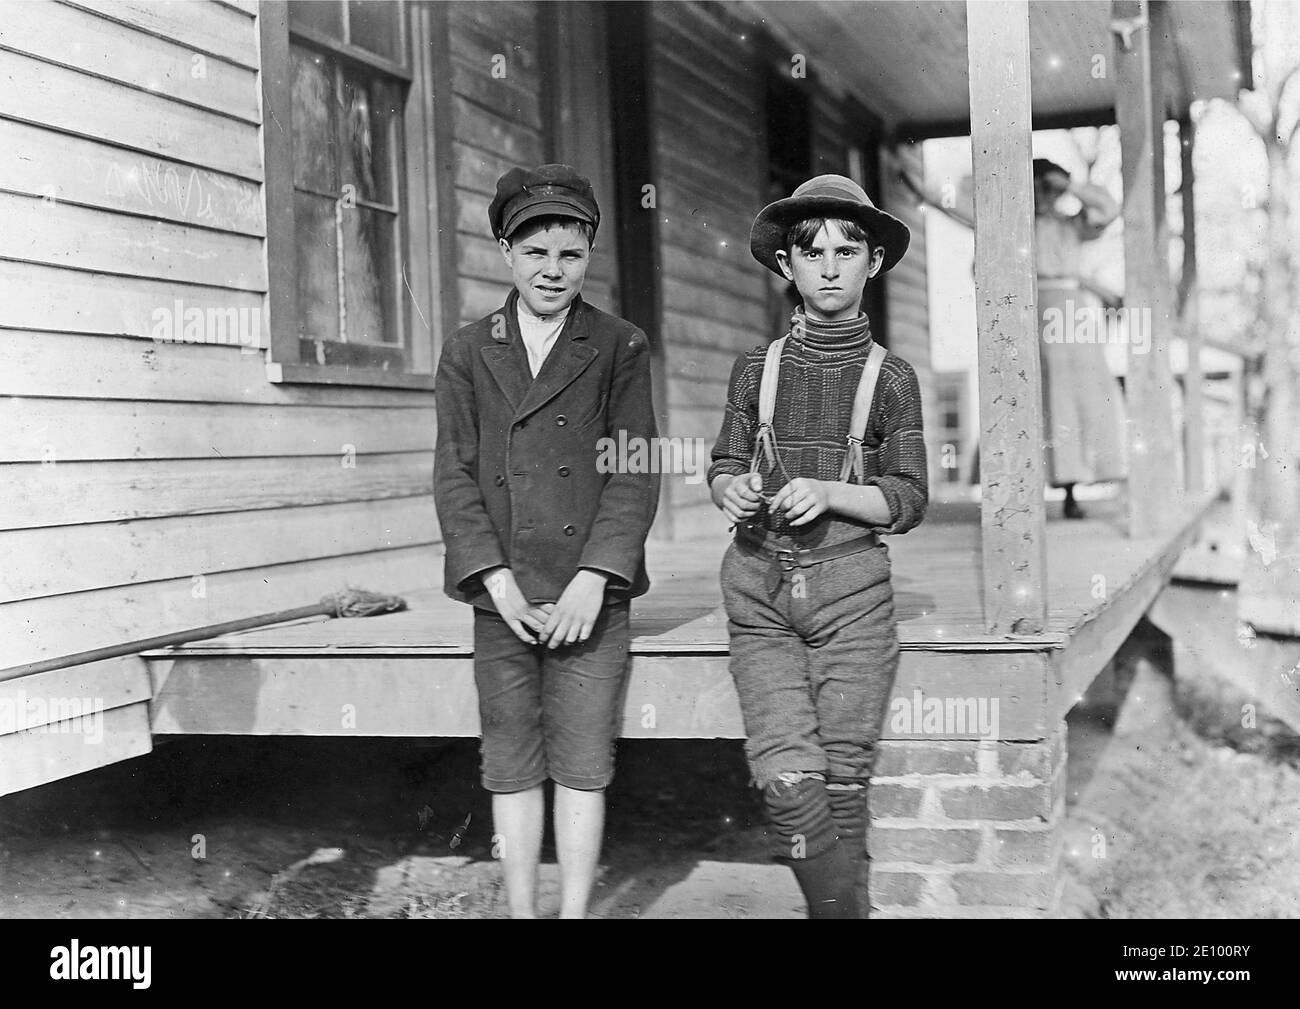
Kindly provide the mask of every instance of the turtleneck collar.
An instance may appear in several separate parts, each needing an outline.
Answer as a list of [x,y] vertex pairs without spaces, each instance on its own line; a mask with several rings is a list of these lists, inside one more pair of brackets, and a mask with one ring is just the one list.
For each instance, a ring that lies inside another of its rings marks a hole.
[[864,312],[851,319],[832,322],[810,319],[800,307],[792,314],[790,335],[810,348],[823,351],[841,351],[859,348],[870,343],[872,339],[868,317]]

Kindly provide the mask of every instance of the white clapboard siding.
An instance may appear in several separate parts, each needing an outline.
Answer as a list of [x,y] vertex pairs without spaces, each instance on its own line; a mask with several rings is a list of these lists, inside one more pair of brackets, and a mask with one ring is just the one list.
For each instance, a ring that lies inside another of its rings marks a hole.
[[[395,592],[432,588],[441,581],[440,532],[431,496],[435,416],[429,391],[270,383],[261,351],[268,342],[256,2],[88,2],[24,5],[0,19],[0,347],[0,566],[0,667],[296,606],[349,585]],[[104,700],[103,740],[90,747],[61,719],[50,730],[0,731],[0,793],[28,787],[149,751],[148,680],[137,658],[24,678],[9,686]],[[535,131],[522,146],[540,148]]]
[[749,327],[730,324],[674,308],[664,312],[663,329],[666,340],[686,346],[697,346],[730,352],[734,357],[765,342],[761,325]]
[[0,26],[0,40],[7,48],[139,89],[162,93],[189,104],[256,123],[260,121],[254,70],[235,65],[217,57],[196,53],[193,49],[53,0],[32,0],[5,5],[5,15]]
[[508,281],[495,283],[462,277],[458,284],[462,323],[467,324],[487,316],[503,306],[510,289]]
[[258,11],[259,0],[215,0],[221,5],[238,11],[250,17],[255,17]]
[[55,462],[130,459],[224,458],[258,456],[331,455],[345,459],[348,455],[433,450],[436,414],[430,406],[385,411],[325,407],[279,408],[241,405],[14,398],[0,401],[0,462]]
[[311,604],[325,595],[349,586],[396,594],[441,585],[441,550],[433,546],[420,546],[212,574],[199,582],[191,577],[4,604],[0,604],[0,668],[245,617]]
[[[653,142],[656,160],[665,176],[660,180],[659,261],[664,264],[661,340],[667,400],[674,404],[714,395],[729,376],[737,354],[765,340],[767,286],[763,269],[747,252],[752,213],[766,201],[760,151],[754,147],[762,132],[763,79],[759,65],[730,59],[736,28],[729,11],[695,2],[654,6],[652,32]],[[692,524],[704,491],[674,474],[666,479],[666,503],[657,522],[656,534],[678,539]],[[716,439],[717,409],[673,406],[668,411],[665,436]]]
[[151,699],[151,677],[144,661],[135,655],[78,665],[0,682],[0,796],[151,751],[148,705]]
[[151,518],[172,515],[194,516],[228,512],[432,494],[433,452],[409,452],[356,457],[354,466],[345,466],[340,456],[186,460],[68,462],[51,465],[29,464],[0,465],[0,530]]
[[135,655],[91,662],[0,681],[0,737],[10,732],[73,719],[80,712],[105,711],[151,700],[150,676],[143,661]]
[[[932,399],[928,298],[925,267],[925,218],[916,201],[899,180],[896,171],[885,178],[885,196],[889,210],[911,227],[912,241],[907,257],[887,276],[888,290],[889,329],[891,349],[906,359],[918,373],[924,396]],[[914,178],[922,177],[924,169],[921,144],[897,146],[890,163],[903,168]]]
[[0,231],[0,258],[83,270],[248,291],[265,291],[267,284],[260,239],[218,231],[200,232],[189,226],[0,192],[0,219],[6,223]]
[[139,29],[143,32],[189,47],[196,51],[220,57],[248,69],[257,70],[259,66],[257,39],[252,20],[242,11],[223,5],[195,0],[79,0],[74,5]]
[[[456,3],[448,6],[449,48],[454,60],[451,68],[453,153],[456,189],[453,195],[457,208],[457,295],[461,323],[478,320],[501,306],[509,290],[509,275],[489,237],[485,209],[500,175],[517,165],[535,165],[544,160],[546,145],[541,105],[533,96],[542,93],[541,53],[545,44],[538,28],[536,3],[504,2],[485,7],[471,3]],[[499,53],[507,56],[507,79],[493,78],[493,58]]]
[[[0,260],[0,289],[22,295],[0,299],[0,327],[150,337],[176,317],[196,308],[206,319],[225,320],[232,309],[240,319],[258,320],[255,342],[250,338],[245,345],[266,347],[269,341],[264,320],[264,298],[258,293],[80,271],[37,264]],[[203,327],[202,336],[236,345],[239,339],[215,324]],[[240,332],[251,332],[252,321]]]
[[140,151],[259,181],[263,177],[259,129],[252,124],[195,108],[157,94],[144,92],[16,53],[0,50],[0,116],[46,125],[57,130],[108,141]]
[[259,237],[266,233],[260,185],[235,177],[10,120],[0,119],[0,186],[9,191],[39,197],[54,204],[73,204]]
[[388,408],[430,405],[433,401],[428,391],[338,386],[323,387],[267,382],[263,356],[235,346],[183,344],[98,335],[0,329],[0,343],[4,348],[6,367],[0,369],[0,396],[57,397],[278,405]]
[[103,712],[91,735],[87,734],[86,719],[78,719],[37,729],[0,736],[0,795],[7,795],[148,753],[152,750],[149,704],[145,701]]
[[718,349],[696,344],[669,344],[664,349],[665,366],[670,379],[705,382],[711,385],[727,380],[738,355],[734,351]]
[[499,244],[487,235],[485,230],[479,234],[461,234],[458,239],[458,266],[460,274],[500,286],[509,283],[509,269],[504,261]]
[[360,552],[428,544],[438,526],[431,497],[425,497],[211,515],[198,524],[188,517],[0,532],[0,555],[8,559],[0,569],[0,603],[143,582],[152,582]]

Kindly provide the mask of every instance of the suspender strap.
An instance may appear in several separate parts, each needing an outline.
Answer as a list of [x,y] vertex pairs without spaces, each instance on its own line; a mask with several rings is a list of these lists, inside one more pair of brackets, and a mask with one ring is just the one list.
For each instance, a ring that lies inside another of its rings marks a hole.
[[774,416],[781,356],[787,337],[781,337],[770,344],[767,352],[761,381],[759,397],[759,425],[770,427]]
[[862,447],[879,372],[886,355],[884,348],[879,343],[873,343],[861,375],[853,406],[844,462],[841,470],[840,481],[861,483],[865,476]]
[[[845,457],[840,476],[840,482],[862,482],[865,475],[862,447],[880,369],[886,356],[886,351],[879,343],[873,343],[859,381],[852,410]],[[787,338],[783,337],[771,343],[767,351],[759,391],[758,416],[759,426],[756,434],[750,472],[757,472],[760,458],[766,458],[768,468],[775,468],[778,463],[772,425],[774,415],[782,352]]]
[[777,465],[776,448],[772,428],[779,376],[781,355],[787,338],[781,337],[768,346],[759,392],[759,427],[756,433],[753,456],[751,462],[751,472],[758,472],[759,456],[765,456],[769,470]]

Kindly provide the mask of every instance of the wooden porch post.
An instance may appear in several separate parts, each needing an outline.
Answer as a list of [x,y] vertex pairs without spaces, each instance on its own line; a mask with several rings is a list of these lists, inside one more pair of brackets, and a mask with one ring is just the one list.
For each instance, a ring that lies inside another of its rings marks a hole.
[[1170,303],[1167,231],[1163,161],[1164,98],[1158,62],[1151,53],[1161,40],[1165,21],[1163,5],[1145,0],[1112,0],[1112,21],[1132,27],[1130,34],[1114,33],[1116,73],[1116,112],[1120,128],[1123,171],[1125,275],[1125,309],[1138,311],[1136,319],[1130,310],[1130,326],[1149,324],[1149,352],[1138,353],[1129,345],[1126,397],[1129,425],[1129,533],[1135,538],[1154,535],[1171,513],[1171,506],[1178,500],[1181,483],[1177,472],[1172,412],[1173,379],[1169,361]]
[[1026,0],[967,2],[968,55],[974,186],[975,278],[980,401],[979,405],[982,484],[981,523],[983,614],[986,627],[991,634],[1033,634],[1046,629],[1045,571],[1046,567],[1042,396],[1035,283],[1028,6]]
[[1189,493],[1198,495],[1205,487],[1204,452],[1203,377],[1200,358],[1201,341],[1199,327],[1199,294],[1197,268],[1193,157],[1195,137],[1195,128],[1189,114],[1179,121],[1180,134],[1183,258],[1179,303],[1181,328],[1188,356],[1184,395],[1186,483]]

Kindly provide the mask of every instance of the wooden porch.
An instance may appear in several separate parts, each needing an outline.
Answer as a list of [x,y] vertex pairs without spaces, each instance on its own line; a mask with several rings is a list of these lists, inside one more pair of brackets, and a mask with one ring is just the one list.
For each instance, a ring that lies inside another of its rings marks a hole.
[[[1209,497],[1182,510],[1159,535],[1137,539],[1125,535],[1122,511],[1113,501],[1095,508],[1096,518],[1047,526],[1049,623],[1042,633],[1011,636],[986,633],[981,604],[980,530],[976,505],[940,506],[916,532],[890,540],[902,656],[894,697],[913,703],[917,690],[927,698],[997,700],[997,737],[1006,740],[1038,739],[1049,734],[1157,597],[1211,502]],[[153,734],[468,736],[480,731],[472,675],[471,609],[426,589],[406,597],[410,608],[402,613],[359,620],[311,619],[145,654],[154,685],[150,720]],[[745,734],[728,670],[728,643],[717,575],[726,535],[720,518],[716,538],[650,545],[648,563],[654,587],[634,605],[633,669],[624,715],[623,736],[737,738]],[[915,734],[891,730],[887,719],[885,738],[911,739]],[[949,738],[977,738],[976,725],[970,731],[941,733]]]

